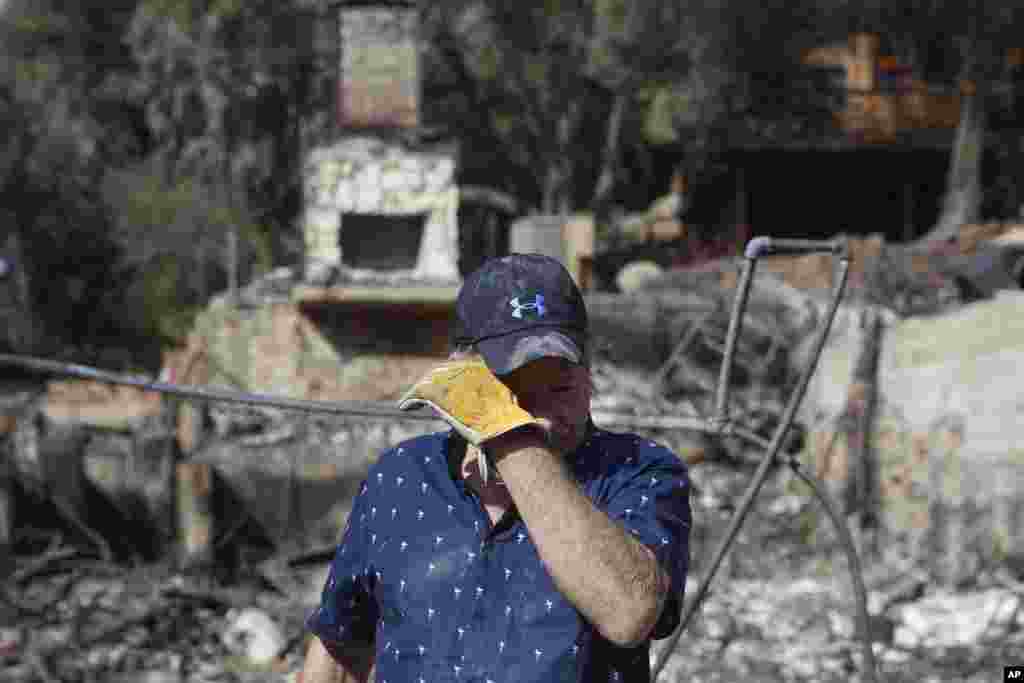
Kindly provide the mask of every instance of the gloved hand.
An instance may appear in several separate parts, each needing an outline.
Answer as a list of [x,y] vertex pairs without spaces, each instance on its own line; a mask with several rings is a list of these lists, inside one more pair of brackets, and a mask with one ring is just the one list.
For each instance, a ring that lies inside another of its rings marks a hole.
[[470,443],[480,446],[489,440],[522,426],[540,424],[531,414],[519,406],[512,391],[491,372],[481,358],[471,358],[462,360],[450,360],[434,368],[418,381],[399,401],[399,408],[407,411],[427,405],[434,410]]

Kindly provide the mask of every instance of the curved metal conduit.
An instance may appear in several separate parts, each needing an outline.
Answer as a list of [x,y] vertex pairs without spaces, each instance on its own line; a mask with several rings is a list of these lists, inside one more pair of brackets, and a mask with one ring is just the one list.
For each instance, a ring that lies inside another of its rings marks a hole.
[[[758,493],[779,453],[816,367],[846,287],[850,258],[846,244],[839,241],[790,240],[756,237],[746,247],[744,264],[734,302],[716,396],[716,413],[697,429],[707,432],[735,436],[747,440],[765,451],[707,571],[703,577],[693,598],[684,605],[679,624],[659,653],[652,671],[652,681],[657,679],[682,634],[707,594],[710,584],[751,509]],[[733,360],[757,260],[763,256],[774,254],[817,253],[831,253],[839,258],[839,270],[825,319],[818,328],[811,356],[787,405],[781,422],[769,442],[735,424],[728,414],[728,396]],[[877,683],[877,667],[873,650],[867,606],[867,597],[857,551],[848,527],[824,488],[813,477],[802,470],[798,462],[790,458],[787,462],[821,502],[836,529],[847,558],[857,606],[857,619],[867,680]]]
[[[656,680],[685,629],[699,608],[722,561],[734,542],[773,464],[788,464],[821,503],[836,529],[847,558],[857,606],[858,628],[867,680],[877,683],[877,668],[872,646],[866,594],[859,558],[852,536],[838,509],[827,492],[815,478],[802,470],[797,460],[778,456],[817,365],[846,286],[850,260],[846,244],[841,241],[818,241],[756,237],[747,244],[740,279],[734,299],[716,394],[715,415],[708,418],[693,416],[658,417],[650,426],[693,430],[743,439],[765,451],[730,523],[728,529],[692,599],[684,604],[679,625],[661,648],[652,672],[652,680]],[[757,260],[769,254],[831,253],[838,258],[839,266],[826,317],[818,328],[810,361],[804,369],[772,438],[768,441],[733,421],[728,412],[729,389],[733,363]],[[199,401],[222,401],[292,410],[385,419],[440,421],[430,410],[400,411],[390,403],[374,401],[317,401],[206,387],[173,384],[109,372],[86,366],[14,354],[0,354],[0,365],[9,365],[42,372],[134,387]],[[618,419],[635,427],[643,427],[645,420],[641,417],[594,413],[595,422],[614,424]]]

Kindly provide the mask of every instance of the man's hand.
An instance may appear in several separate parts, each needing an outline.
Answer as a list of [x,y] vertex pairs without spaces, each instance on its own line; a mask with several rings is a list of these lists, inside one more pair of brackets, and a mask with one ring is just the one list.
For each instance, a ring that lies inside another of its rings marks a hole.
[[539,422],[528,412],[519,406],[512,391],[489,370],[481,358],[470,358],[462,360],[450,360],[434,368],[416,383],[399,401],[399,409],[410,410],[426,405],[433,409],[460,434],[477,447],[493,438],[527,425],[539,426]]

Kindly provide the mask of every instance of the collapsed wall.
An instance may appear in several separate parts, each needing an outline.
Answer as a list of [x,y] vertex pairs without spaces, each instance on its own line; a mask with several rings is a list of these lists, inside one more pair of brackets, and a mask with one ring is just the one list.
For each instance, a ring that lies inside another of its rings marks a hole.
[[824,352],[804,405],[802,420],[812,426],[806,460],[839,495],[867,475],[876,494],[883,527],[904,534],[912,547],[929,556],[937,572],[953,581],[970,575],[980,562],[1021,554],[1024,499],[1020,494],[1024,476],[1024,405],[1020,402],[1019,370],[1024,367],[1024,292],[1000,291],[993,299],[973,303],[940,316],[893,319],[883,327],[878,358],[875,415],[869,433],[869,462],[857,461],[861,450],[842,423],[859,354],[865,343],[864,309],[846,311]]

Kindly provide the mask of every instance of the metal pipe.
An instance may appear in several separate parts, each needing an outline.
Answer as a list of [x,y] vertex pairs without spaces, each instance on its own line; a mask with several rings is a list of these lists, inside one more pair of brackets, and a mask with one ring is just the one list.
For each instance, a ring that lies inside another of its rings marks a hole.
[[841,240],[830,240],[826,241],[818,240],[776,238],[761,236],[750,240],[745,249],[744,256],[749,259],[755,259],[770,255],[787,254],[830,253],[838,256],[845,251],[845,243]]
[[744,252],[745,261],[736,295],[728,329],[723,360],[716,395],[716,405],[714,418],[720,429],[726,429],[729,423],[728,400],[735,346],[742,329],[743,319],[756,266],[756,262],[760,257],[775,254],[816,253],[829,253],[846,256],[846,244],[840,240],[823,241],[819,240],[783,239],[760,236],[749,241]]
[[730,320],[716,394],[716,405],[714,419],[721,427],[729,422],[728,409],[728,398],[732,367],[736,343],[742,327],[742,320],[746,306],[756,264],[756,258],[747,257],[745,261],[734,301],[734,305]]
[[[444,421],[430,410],[403,411],[388,402],[372,401],[322,401],[289,398],[241,391],[165,383],[101,370],[92,367],[19,355],[0,354],[0,365],[9,365],[59,375],[76,377],[111,384],[136,387],[142,390],[164,393],[187,399],[207,401],[220,401],[256,405],[282,409],[386,419]],[[696,430],[711,432],[716,431],[704,417],[683,415],[667,416],[639,416],[597,411],[591,414],[595,423],[642,428]]]
[[[776,460],[783,460],[801,480],[805,482],[822,505],[831,521],[847,559],[857,612],[857,621],[864,659],[869,671],[869,681],[873,682],[877,680],[877,666],[873,651],[867,603],[867,593],[856,545],[847,525],[836,504],[817,478],[804,471],[799,460],[790,456],[783,458],[777,456]],[[769,442],[751,431],[737,427],[734,432],[737,436],[766,451],[771,447]]]
[[103,383],[136,387],[143,390],[163,393],[190,399],[239,403],[283,409],[378,418],[439,421],[439,417],[429,410],[403,411],[389,403],[376,401],[322,401],[289,398],[241,391],[165,383],[101,370],[86,366],[12,354],[0,354],[0,365],[10,365],[37,371],[91,380]]
[[715,553],[708,571],[701,580],[694,598],[684,608],[680,620],[667,645],[661,649],[651,677],[655,680],[667,661],[679,638],[707,594],[710,584],[750,510],[757,495],[767,476],[803,398],[829,333],[845,288],[850,264],[848,255],[843,248],[840,263],[840,273],[835,286],[826,318],[820,328],[812,350],[812,354],[786,407],[782,421],[778,426],[768,447],[768,451],[755,472],[742,498],[723,539]]
[[867,680],[871,683],[877,683],[878,669],[874,653],[868,609],[868,599],[861,566],[855,543],[849,529],[834,503],[814,477],[803,471],[798,465],[791,463],[791,468],[811,489],[832,521],[846,555],[857,608],[858,635],[860,636],[865,669],[867,670]]

